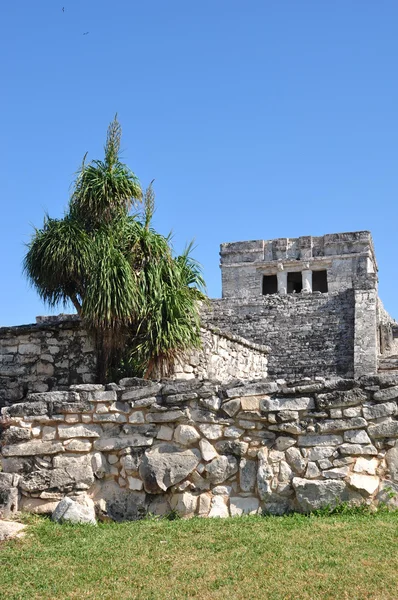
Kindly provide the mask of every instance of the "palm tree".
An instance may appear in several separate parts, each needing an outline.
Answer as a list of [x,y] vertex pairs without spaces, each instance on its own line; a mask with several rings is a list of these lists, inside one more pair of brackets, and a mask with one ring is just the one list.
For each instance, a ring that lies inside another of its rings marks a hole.
[[35,231],[24,260],[24,271],[42,299],[52,307],[72,301],[86,328],[95,338],[97,353],[97,378],[102,382],[106,380],[108,371],[116,359],[121,360],[148,376],[155,371],[162,374],[167,373],[175,357],[190,348],[200,345],[199,301],[204,299],[204,283],[198,264],[190,257],[191,245],[181,257],[173,257],[170,237],[165,237],[153,230],[150,225],[154,209],[154,192],[151,184],[144,195],[144,210],[141,215],[131,216],[128,212],[142,200],[143,196],[138,179],[130,169],[119,160],[121,129],[116,117],[109,127],[103,161],[82,162],[69,203],[69,210],[63,219],[52,219],[46,215],[43,228]]

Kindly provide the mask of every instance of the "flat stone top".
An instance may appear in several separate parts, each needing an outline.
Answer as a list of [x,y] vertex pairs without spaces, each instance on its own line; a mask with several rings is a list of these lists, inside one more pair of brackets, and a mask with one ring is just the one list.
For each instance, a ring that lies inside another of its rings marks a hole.
[[[355,232],[347,232],[326,234],[322,236],[303,236],[296,238],[279,238],[271,240],[256,240],[225,243],[221,244],[220,248],[221,262],[228,261],[229,255],[234,254],[234,262],[247,262],[253,260],[271,261],[283,258],[289,259],[310,258],[314,257],[353,254],[368,252],[372,255],[374,254],[372,237],[370,231],[357,231]],[[249,260],[250,254],[255,255]]]

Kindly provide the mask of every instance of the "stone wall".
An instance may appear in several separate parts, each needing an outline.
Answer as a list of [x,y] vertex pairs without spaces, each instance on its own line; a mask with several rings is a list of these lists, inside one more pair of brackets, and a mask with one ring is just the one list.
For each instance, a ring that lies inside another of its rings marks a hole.
[[69,391],[30,394],[25,402],[2,409],[2,468],[1,478],[3,510],[14,510],[19,496],[19,508],[35,512],[51,512],[65,495],[75,499],[93,498],[99,517],[118,520],[139,518],[148,513],[165,514],[173,510],[184,516],[224,516],[263,512],[279,514],[294,510],[304,512],[346,501],[376,505],[381,501],[397,506],[398,480],[398,376],[370,376],[355,380],[317,378],[290,383],[261,381],[226,385],[200,380],[154,382],[132,379],[104,387],[91,385],[72,386]]
[[185,354],[183,358],[175,363],[172,379],[214,379],[223,382],[228,382],[234,379],[249,380],[266,378],[268,361],[269,348],[249,341],[239,336],[224,332],[210,326],[206,329],[202,327],[201,331],[202,347]]
[[[78,320],[72,314],[55,317],[38,317],[36,324],[21,326],[0,328],[0,407],[21,400],[30,392],[45,392],[51,390],[62,390],[73,384],[94,382],[96,363],[94,350],[92,342]],[[174,378],[189,379],[196,377],[200,379],[211,378],[226,382],[234,378],[245,379],[263,378],[267,376],[268,348],[263,345],[256,344],[232,334],[225,333],[213,327],[201,329],[202,349],[185,354],[184,361],[176,364]]]
[[[346,290],[345,292],[324,294],[318,293],[308,294],[272,295],[247,299],[235,298],[212,300],[209,307],[204,307],[202,315],[203,322],[237,334],[253,342],[270,346],[268,370],[270,378],[285,378],[292,379],[317,375],[354,377],[354,362],[355,290]],[[370,373],[376,370],[376,349],[374,348],[374,364],[372,369],[368,360],[366,367]],[[360,339],[356,338],[357,354],[359,357]]]
[[66,320],[59,317],[44,322],[39,320],[37,324],[0,328],[0,406],[20,400],[30,392],[43,392],[76,383],[87,383],[94,380],[95,362],[92,343],[78,321],[71,319],[70,314]]

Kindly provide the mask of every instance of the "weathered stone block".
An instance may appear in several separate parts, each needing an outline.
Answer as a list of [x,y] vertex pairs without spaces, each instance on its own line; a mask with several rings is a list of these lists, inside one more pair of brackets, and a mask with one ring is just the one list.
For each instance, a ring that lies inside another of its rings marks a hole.
[[71,425],[67,425],[59,424],[58,427],[58,434],[60,439],[83,438],[99,438],[102,433],[101,427],[97,425],[85,424]]
[[230,477],[238,471],[238,464],[236,458],[231,455],[226,456],[224,455],[213,459],[212,461],[205,466],[206,476],[209,481],[213,484],[219,484],[224,482]]
[[295,477],[292,481],[298,503],[303,512],[310,512],[328,506],[334,506],[340,503],[345,499],[346,485],[343,481],[332,480],[324,481],[308,480]]
[[257,514],[259,510],[259,502],[258,498],[254,497],[231,497],[230,502],[230,510],[231,516],[239,516],[253,514]]
[[27,456],[44,455],[60,453],[65,451],[65,450],[61,442],[57,441],[51,441],[33,440],[30,442],[3,447],[2,452],[5,457],[18,456]]
[[123,437],[113,437],[97,439],[94,443],[94,449],[100,451],[112,451],[119,450],[130,447],[140,447],[151,446],[153,442],[153,438],[149,437],[145,437],[144,435],[137,434],[135,435],[130,435]]
[[304,410],[309,410],[314,408],[315,404],[313,398],[299,397],[301,398],[273,398],[265,399],[261,401],[261,409],[263,412],[267,412],[289,410],[297,411]]
[[170,487],[179,483],[185,479],[196,467],[199,463],[201,458],[200,452],[196,449],[190,449],[182,450],[178,447],[171,444],[160,444],[151,450],[145,452],[139,469],[140,475],[144,483],[144,487],[147,492],[156,494],[166,490]]

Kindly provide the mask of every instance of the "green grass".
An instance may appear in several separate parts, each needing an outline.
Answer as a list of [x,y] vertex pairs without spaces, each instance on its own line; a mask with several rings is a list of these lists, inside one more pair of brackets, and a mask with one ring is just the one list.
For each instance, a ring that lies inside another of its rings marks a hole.
[[151,520],[118,524],[112,523],[102,524],[97,527],[57,525],[44,518],[30,518],[27,537],[0,544],[0,596],[1,600],[38,599],[124,599],[161,600],[181,599],[276,600],[396,600],[398,596],[398,513],[381,512],[374,515],[360,513],[310,517],[297,515],[285,517],[248,517],[231,519]]

